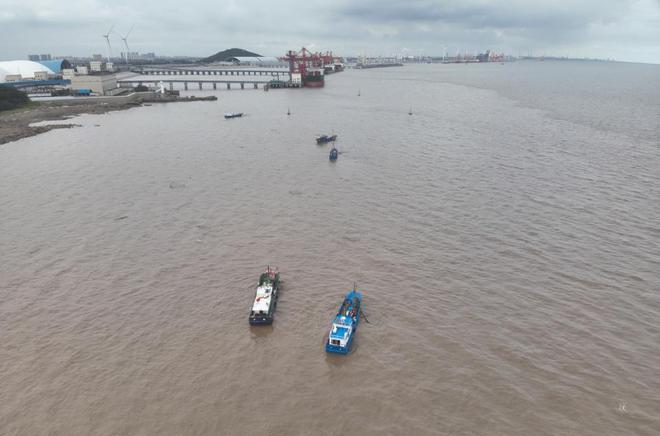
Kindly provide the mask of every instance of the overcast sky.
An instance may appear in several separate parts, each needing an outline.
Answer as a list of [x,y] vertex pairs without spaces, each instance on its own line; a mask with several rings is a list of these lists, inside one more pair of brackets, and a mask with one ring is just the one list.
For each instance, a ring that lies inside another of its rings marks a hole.
[[107,52],[102,35],[114,24],[111,42],[115,56],[124,49],[120,36],[136,25],[128,40],[131,50],[167,55],[207,56],[225,48],[240,47],[265,55],[281,55],[288,49],[297,49],[304,45],[315,50],[331,50],[340,55],[420,55],[440,55],[444,52],[496,50],[511,54],[609,58],[627,61],[660,63],[660,0],[304,0],[300,1],[282,0],[191,0],[174,2],[169,0],[75,0],[71,2],[48,0],[0,0],[0,60],[25,59],[32,53],[81,56]]

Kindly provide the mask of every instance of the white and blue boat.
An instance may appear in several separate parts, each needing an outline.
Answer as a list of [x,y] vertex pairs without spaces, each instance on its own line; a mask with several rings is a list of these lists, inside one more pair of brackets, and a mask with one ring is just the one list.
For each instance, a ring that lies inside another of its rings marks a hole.
[[336,161],[338,157],[338,150],[334,147],[330,150],[329,159],[331,161]]
[[362,294],[354,289],[347,294],[342,304],[333,321],[326,345],[326,351],[341,354],[347,354],[349,351],[360,320]]

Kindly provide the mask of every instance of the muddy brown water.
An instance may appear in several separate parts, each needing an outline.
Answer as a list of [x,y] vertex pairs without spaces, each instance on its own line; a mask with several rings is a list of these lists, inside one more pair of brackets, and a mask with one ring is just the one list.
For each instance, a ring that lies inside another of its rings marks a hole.
[[[0,146],[0,431],[4,435],[360,435],[660,435],[660,111],[659,66],[523,62],[511,64],[422,66],[346,72],[329,77],[322,90],[220,91],[218,102],[157,105],[73,119],[81,128],[55,131]],[[364,293],[364,309],[371,324],[361,323],[350,356],[327,355],[322,345],[334,313],[354,281]],[[247,316],[259,274],[268,263],[280,268],[284,283],[273,327],[249,328]],[[338,133],[339,161],[328,162],[329,147],[314,144],[315,134]],[[223,112],[246,112],[245,118],[225,121]]]

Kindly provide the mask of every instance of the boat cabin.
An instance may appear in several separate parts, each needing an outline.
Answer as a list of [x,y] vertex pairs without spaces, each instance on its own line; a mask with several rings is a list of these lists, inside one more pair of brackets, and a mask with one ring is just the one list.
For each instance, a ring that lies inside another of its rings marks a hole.
[[250,316],[250,323],[267,323],[272,322],[272,314],[274,306],[274,302],[276,297],[272,283],[268,283],[258,287],[251,311]]
[[329,337],[329,344],[332,345],[341,347],[346,348],[350,339],[350,335],[353,329],[353,322],[352,318],[344,316],[337,316],[334,322],[333,322],[331,331]]

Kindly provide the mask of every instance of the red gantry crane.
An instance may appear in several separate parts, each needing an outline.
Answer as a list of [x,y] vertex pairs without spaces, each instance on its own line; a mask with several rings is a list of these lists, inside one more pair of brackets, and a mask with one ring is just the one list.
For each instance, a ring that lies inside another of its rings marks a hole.
[[302,85],[306,87],[324,87],[324,59],[327,57],[317,53],[312,53],[304,47],[298,52],[294,51],[290,51],[281,59],[288,61],[292,82],[296,82],[295,75],[299,75]]

